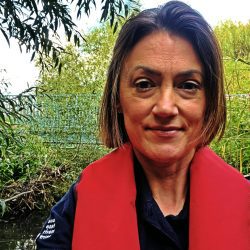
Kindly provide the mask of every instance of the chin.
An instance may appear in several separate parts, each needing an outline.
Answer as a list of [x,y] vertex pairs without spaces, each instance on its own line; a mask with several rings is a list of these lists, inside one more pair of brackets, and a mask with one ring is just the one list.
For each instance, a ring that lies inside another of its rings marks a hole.
[[170,163],[180,162],[187,158],[187,157],[192,159],[193,155],[194,155],[195,149],[194,147],[190,148],[183,148],[183,149],[176,147],[168,147],[164,146],[166,147],[157,147],[153,150],[147,154],[149,159],[154,162],[169,164]]

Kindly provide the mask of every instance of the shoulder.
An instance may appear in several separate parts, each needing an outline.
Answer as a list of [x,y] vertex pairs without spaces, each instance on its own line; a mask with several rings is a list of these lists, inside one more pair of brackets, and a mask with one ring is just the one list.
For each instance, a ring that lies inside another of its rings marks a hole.
[[126,172],[129,167],[129,166],[133,165],[133,152],[132,148],[130,144],[125,144],[121,147],[116,149],[99,159],[99,160],[95,161],[83,169],[80,180],[88,178],[93,178],[102,177],[102,179],[109,176],[110,175],[107,174],[112,173],[113,176],[123,171]]
[[88,166],[83,170],[81,175],[80,180],[77,185],[76,190],[78,201],[82,199],[88,199],[85,197],[93,196],[100,197],[99,193],[113,193],[123,189],[133,193],[135,185],[133,152],[132,148],[129,144],[125,144],[124,146],[113,151],[102,158],[94,162]]
[[119,163],[121,163],[116,161],[123,160],[127,160],[131,157],[132,149],[131,145],[128,143],[127,143],[122,146],[118,148],[115,149],[98,160],[90,164],[89,167],[96,166],[102,166],[104,162],[105,163],[110,163],[114,162]]
[[211,182],[218,182],[223,183],[223,185],[229,186],[233,184],[234,184],[234,187],[242,188],[246,188],[249,189],[250,187],[250,182],[245,179],[243,175],[238,170],[227,163],[213,151],[208,147],[204,147],[204,148],[199,149],[196,153],[192,163],[192,171],[195,175],[197,171],[202,177],[203,175],[204,179],[209,178]]

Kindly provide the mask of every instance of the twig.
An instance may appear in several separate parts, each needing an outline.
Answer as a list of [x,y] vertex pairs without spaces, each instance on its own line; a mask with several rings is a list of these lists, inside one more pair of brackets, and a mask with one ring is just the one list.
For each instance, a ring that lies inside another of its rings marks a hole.
[[23,195],[33,192],[33,190],[28,191],[24,192],[23,192],[9,198],[4,200],[4,202],[8,202],[17,198]]
[[237,58],[236,61],[238,61],[248,65],[250,65],[250,62],[244,60],[240,58]]

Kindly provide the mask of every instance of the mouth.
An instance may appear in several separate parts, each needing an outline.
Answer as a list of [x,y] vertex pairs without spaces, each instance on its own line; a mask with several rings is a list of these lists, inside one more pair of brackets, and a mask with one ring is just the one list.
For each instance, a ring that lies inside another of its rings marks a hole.
[[154,126],[150,127],[147,127],[146,130],[157,131],[167,132],[176,131],[181,131],[185,130],[181,127],[177,126]]
[[158,137],[163,137],[172,138],[177,136],[181,133],[180,132],[184,131],[184,129],[183,127],[175,126],[153,126],[151,127],[147,127],[146,130],[152,133]]

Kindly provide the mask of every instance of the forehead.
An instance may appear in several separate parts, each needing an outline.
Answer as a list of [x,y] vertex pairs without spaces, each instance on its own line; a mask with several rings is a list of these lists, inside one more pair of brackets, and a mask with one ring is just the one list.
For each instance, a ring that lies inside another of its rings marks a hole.
[[165,31],[157,31],[148,35],[140,40],[132,49],[126,58],[123,65],[122,73],[126,74],[134,68],[139,66],[137,65],[144,65],[154,69],[164,74],[166,72],[172,72],[173,74],[179,71],[196,70],[202,72],[202,65],[197,54],[193,48],[190,42],[183,38]]

